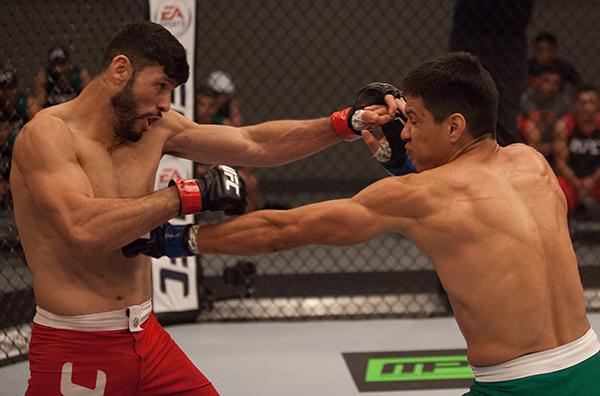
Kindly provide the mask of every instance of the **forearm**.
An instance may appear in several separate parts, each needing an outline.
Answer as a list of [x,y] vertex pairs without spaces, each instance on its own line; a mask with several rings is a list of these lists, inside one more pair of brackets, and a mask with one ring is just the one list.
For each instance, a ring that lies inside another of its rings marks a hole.
[[79,248],[91,251],[103,252],[115,250],[157,227],[177,215],[180,207],[180,202],[177,191],[173,186],[146,196],[138,198],[87,198],[79,201],[77,205],[69,209],[70,213],[62,216],[58,223],[62,225],[66,239]]
[[292,249],[301,246],[313,244],[336,246],[346,246],[362,242],[374,237],[380,232],[377,223],[369,221],[369,210],[346,199],[322,202],[284,211],[266,210],[254,212],[223,223],[198,227],[196,237],[198,253],[211,253],[241,255],[254,255]]
[[304,158],[340,141],[340,137],[334,133],[329,117],[311,120],[291,120],[271,121],[243,128],[248,134],[251,139],[259,149],[260,155],[256,160],[261,161],[260,166],[273,166],[280,165]]
[[296,221],[284,212],[265,210],[251,213],[222,223],[217,224],[198,226],[196,234],[198,253],[227,254],[249,256],[289,249],[301,245],[300,233],[294,230]]

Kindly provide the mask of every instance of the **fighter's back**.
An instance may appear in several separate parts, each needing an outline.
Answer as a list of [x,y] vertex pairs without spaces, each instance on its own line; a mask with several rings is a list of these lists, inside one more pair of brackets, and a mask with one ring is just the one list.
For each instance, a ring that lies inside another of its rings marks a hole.
[[[470,364],[485,366],[509,360],[525,354],[557,347],[580,337],[589,329],[575,254],[568,233],[565,198],[551,169],[541,155],[529,147],[517,144],[504,148],[496,147],[490,150],[478,150],[464,155],[446,165],[418,175],[430,179],[428,190],[437,209],[419,223],[426,227],[417,227],[408,235],[432,260],[450,299],[455,315],[468,344]],[[549,191],[553,194],[540,193]]]

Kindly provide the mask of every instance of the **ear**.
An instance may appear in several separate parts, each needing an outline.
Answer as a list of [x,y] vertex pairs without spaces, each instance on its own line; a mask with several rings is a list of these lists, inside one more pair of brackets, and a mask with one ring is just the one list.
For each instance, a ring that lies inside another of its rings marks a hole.
[[466,131],[466,120],[462,114],[458,113],[452,113],[448,118],[448,129],[449,139],[451,143],[456,143]]
[[116,55],[112,60],[109,69],[110,76],[113,81],[120,85],[125,84],[131,77],[133,73],[133,67],[128,57],[124,55]]

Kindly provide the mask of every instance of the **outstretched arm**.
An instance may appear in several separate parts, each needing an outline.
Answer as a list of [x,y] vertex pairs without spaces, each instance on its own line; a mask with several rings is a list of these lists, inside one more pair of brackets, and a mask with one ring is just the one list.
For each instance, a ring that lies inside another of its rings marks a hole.
[[[216,163],[226,163],[230,165],[253,167],[268,167],[281,165],[307,157],[342,140],[334,131],[329,118],[325,118],[309,120],[286,120],[270,121],[251,126],[237,127],[218,125],[197,124],[172,111],[169,114],[171,129],[179,131],[166,141],[164,151],[165,153],[203,163],[211,164]],[[385,120],[390,121],[388,116]]]
[[369,240],[388,232],[407,233],[415,221],[428,213],[428,202],[423,189],[418,188],[417,184],[410,181],[419,175],[411,175],[404,177],[393,177],[384,179],[368,187],[352,198],[322,202],[284,211],[268,210],[254,212],[220,224],[200,226],[197,230],[197,248],[199,253],[215,253],[241,255],[254,255],[290,249],[305,245],[313,244],[342,246],[355,244]]
[[[397,98],[400,94],[398,90],[389,84],[372,83],[361,90],[353,107],[334,113],[331,117],[311,120],[293,120],[271,121],[255,125],[237,128],[229,126],[211,125],[199,125],[174,112],[169,112],[162,123],[168,130],[173,132],[167,140],[164,149],[166,153],[204,163],[225,163],[242,166],[259,167],[280,165],[309,156],[341,140],[353,140],[359,137],[360,129],[376,129],[389,122],[398,109],[399,105]],[[392,89],[396,96],[387,92]],[[374,90],[368,88],[373,86],[379,87]]]

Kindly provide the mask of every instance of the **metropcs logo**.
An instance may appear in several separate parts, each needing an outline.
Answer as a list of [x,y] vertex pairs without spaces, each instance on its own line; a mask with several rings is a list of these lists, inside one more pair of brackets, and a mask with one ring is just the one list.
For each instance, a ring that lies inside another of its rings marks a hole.
[[356,353],[343,353],[344,358],[359,391],[364,392],[399,390],[468,388],[473,380],[474,376],[470,367],[464,350],[440,350],[438,351],[415,351]]
[[182,36],[187,31],[190,26],[192,13],[187,3],[183,0],[165,0],[160,2],[155,12],[154,21],[162,25],[170,31],[174,35],[178,37]]

